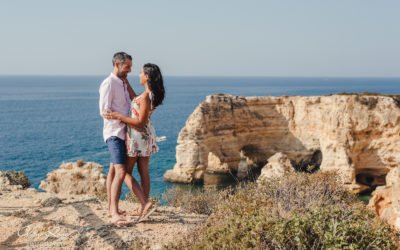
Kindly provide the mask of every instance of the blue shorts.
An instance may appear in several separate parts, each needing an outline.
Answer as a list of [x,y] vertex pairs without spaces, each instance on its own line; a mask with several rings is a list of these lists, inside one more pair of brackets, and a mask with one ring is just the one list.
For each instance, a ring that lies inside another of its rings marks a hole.
[[125,164],[126,162],[127,157],[126,146],[125,141],[115,136],[111,136],[105,141],[108,146],[109,151],[110,155],[110,163],[117,164]]

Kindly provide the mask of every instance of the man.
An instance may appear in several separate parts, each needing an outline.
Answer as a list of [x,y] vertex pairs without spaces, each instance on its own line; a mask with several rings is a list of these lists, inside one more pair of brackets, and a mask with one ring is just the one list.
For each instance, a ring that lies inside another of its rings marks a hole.
[[113,71],[102,83],[99,90],[100,94],[99,104],[100,112],[104,122],[103,131],[103,137],[108,147],[110,155],[110,165],[107,177],[107,184],[108,208],[111,215],[111,222],[117,224],[121,224],[125,222],[125,218],[121,216],[121,213],[118,209],[118,205],[121,188],[126,172],[126,148],[125,144],[126,128],[126,124],[116,120],[108,120],[103,117],[105,113],[113,111],[119,112],[125,116],[129,116],[130,102],[136,95],[129,83],[126,76],[131,72],[132,64],[132,57],[124,52],[119,52],[114,54],[112,62],[113,64]]

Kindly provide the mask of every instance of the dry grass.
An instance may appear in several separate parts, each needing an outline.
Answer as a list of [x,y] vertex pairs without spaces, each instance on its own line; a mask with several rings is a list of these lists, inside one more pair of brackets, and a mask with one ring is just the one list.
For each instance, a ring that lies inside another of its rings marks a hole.
[[217,205],[205,224],[198,228],[182,241],[165,246],[166,249],[395,249],[399,246],[397,242],[398,233],[375,217],[355,196],[347,192],[339,183],[334,173],[322,173],[318,172],[314,174],[293,173],[279,181],[270,182],[267,186],[261,188],[252,183],[240,185]]
[[189,213],[193,213],[204,214],[210,215],[223,199],[225,199],[233,190],[229,188],[219,191],[214,188],[210,188],[200,189],[193,186],[186,187],[184,186],[176,186],[166,191],[163,195],[164,200],[170,205],[176,207],[180,207],[184,211]]

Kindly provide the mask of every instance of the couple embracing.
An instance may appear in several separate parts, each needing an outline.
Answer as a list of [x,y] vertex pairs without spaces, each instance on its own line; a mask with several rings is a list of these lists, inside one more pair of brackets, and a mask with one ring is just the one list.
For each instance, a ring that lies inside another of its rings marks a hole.
[[[130,222],[125,216],[125,212],[118,209],[118,205],[122,183],[125,182],[128,187],[136,196],[140,202],[142,207],[131,215],[139,216],[138,221],[144,220],[155,210],[155,206],[149,198],[150,188],[149,163],[150,156],[158,151],[155,131],[150,120],[151,115],[159,105],[161,105],[165,96],[165,92],[162,75],[158,66],[154,64],[148,63],[141,68],[140,75],[140,84],[144,86],[144,92],[137,96],[126,77],[130,73],[132,68],[132,57],[128,54],[124,52],[119,52],[113,55],[113,71],[102,83],[99,90],[100,94],[99,107],[104,121],[103,134],[104,141],[107,144],[110,156],[110,165],[107,177],[107,187],[108,207],[111,218],[111,222],[118,225]],[[141,186],[132,175],[135,163],[137,165],[141,180]]]

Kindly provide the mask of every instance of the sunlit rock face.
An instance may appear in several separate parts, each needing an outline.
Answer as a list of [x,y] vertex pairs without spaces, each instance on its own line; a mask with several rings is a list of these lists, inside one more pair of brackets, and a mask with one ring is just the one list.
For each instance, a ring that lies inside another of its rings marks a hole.
[[352,185],[355,190],[365,190],[365,186],[372,187],[385,184],[385,176],[390,170],[400,165],[400,110],[399,106],[400,100],[399,96],[365,95],[353,95],[270,97],[246,97],[226,95],[210,95],[195,110],[188,119],[185,126],[179,134],[176,155],[177,162],[172,170],[168,170],[164,176],[167,181],[188,183],[202,180],[204,173],[236,173],[240,162],[242,151],[258,166],[264,166],[269,158],[278,152],[285,153],[295,166],[316,153],[320,151],[320,170],[339,170],[344,184]]
[[391,96],[368,94],[339,94],[328,96],[320,96],[246,97],[226,95],[209,95],[191,114],[179,135],[176,150],[176,163],[173,169],[167,171],[164,176],[167,181],[184,183],[201,182],[208,184],[208,180],[216,181],[208,176],[218,174],[236,175],[242,179],[245,173],[253,168],[268,166],[268,159],[279,152],[287,156],[294,168],[319,167],[322,171],[336,170],[345,186],[357,194],[374,191],[370,205],[379,215],[400,228],[400,203],[399,199],[400,181],[399,173],[400,159],[400,96]]

